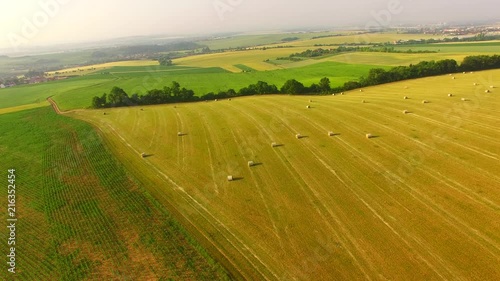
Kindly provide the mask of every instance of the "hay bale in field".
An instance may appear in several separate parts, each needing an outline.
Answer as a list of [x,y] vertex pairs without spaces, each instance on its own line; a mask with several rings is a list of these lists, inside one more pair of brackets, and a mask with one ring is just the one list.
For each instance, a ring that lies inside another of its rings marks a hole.
[[146,157],[146,153],[142,152],[144,153],[141,153],[141,157],[144,158]]
[[308,105],[305,107],[308,109],[312,108]]
[[251,167],[255,165],[254,161],[248,161],[247,165],[248,163],[248,167]]
[[465,98],[461,98],[462,101],[467,101],[469,100]]
[[473,83],[474,86],[477,86],[477,83]]
[[453,94],[448,94],[448,97],[453,97]]
[[454,80],[457,78],[453,77],[451,78]]
[[404,110],[403,113],[405,114],[409,114],[409,111],[408,110]]
[[366,101],[364,100],[362,100],[362,103],[366,103]]
[[139,110],[144,111],[144,109],[142,108]]
[[409,98],[406,96],[404,96],[404,100],[407,100]]
[[359,92],[363,92],[362,88],[361,90],[360,88]]
[[105,113],[104,111],[103,115],[107,115],[106,111]]
[[425,100],[423,100],[422,103],[425,104],[429,103],[429,101]]
[[466,74],[466,72],[463,72],[463,74]]
[[495,88],[493,85],[489,87],[492,89]]
[[301,139],[302,137],[302,135],[300,134],[296,134],[296,136],[295,136],[297,139]]
[[231,99],[228,99],[228,101],[231,101]]
[[329,131],[328,134],[328,136],[335,136],[335,133],[331,131]]
[[344,95],[344,92],[341,92],[341,95]]
[[278,144],[276,142],[272,142],[271,145],[273,148],[276,147],[278,147]]
[[178,136],[182,136],[185,135],[181,132],[178,132],[177,134]]
[[219,99],[215,99],[215,102],[219,101],[217,100]]
[[490,90],[486,90],[485,93],[490,93]]
[[310,103],[314,102],[312,101],[314,100],[309,100]]
[[231,176],[227,176],[227,180],[229,181],[233,181],[234,180],[233,176],[229,175]]
[[371,134],[366,134],[366,138],[369,139],[373,138],[373,135]]

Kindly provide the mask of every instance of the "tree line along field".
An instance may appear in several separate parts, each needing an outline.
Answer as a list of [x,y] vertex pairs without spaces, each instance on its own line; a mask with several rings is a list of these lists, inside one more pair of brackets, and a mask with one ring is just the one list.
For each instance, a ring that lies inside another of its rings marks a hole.
[[[161,204],[146,191],[144,185],[131,176],[111,154],[102,139],[90,125],[81,121],[58,115],[49,107],[0,115],[0,147],[2,176],[6,174],[7,169],[16,169],[16,204],[18,216],[16,250],[16,275],[14,279],[4,266],[0,274],[0,280],[229,280],[230,276],[186,231]],[[7,231],[0,231],[0,240],[7,241]],[[6,212],[2,212],[2,220],[6,222]]]
[[[90,122],[99,128],[120,160],[137,178],[154,183],[146,187],[159,201],[169,205],[188,225],[198,239],[219,255],[228,259],[232,269],[248,279],[292,279],[315,280],[328,276],[335,279],[450,280],[496,280],[500,274],[497,266],[500,255],[499,217],[500,203],[500,167],[499,91],[495,83],[500,78],[500,71],[494,70],[413,80],[362,89],[335,96],[276,96],[248,97],[202,103],[94,110],[74,110],[67,115]],[[142,159],[141,152],[149,156]]]

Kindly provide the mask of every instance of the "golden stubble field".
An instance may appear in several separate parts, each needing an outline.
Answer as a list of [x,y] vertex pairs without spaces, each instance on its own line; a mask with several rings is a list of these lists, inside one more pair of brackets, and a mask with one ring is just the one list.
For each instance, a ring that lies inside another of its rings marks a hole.
[[[335,96],[272,96],[250,97],[199,103],[97,110],[72,111],[69,115],[91,122],[99,129],[116,155],[149,189],[152,194],[166,204],[204,245],[229,268],[247,278],[318,280],[322,279],[461,280],[494,280],[499,278],[500,244],[500,88],[500,70],[413,80],[358,90]],[[249,167],[247,161],[254,161],[255,166]],[[230,174],[235,181],[226,180]]]

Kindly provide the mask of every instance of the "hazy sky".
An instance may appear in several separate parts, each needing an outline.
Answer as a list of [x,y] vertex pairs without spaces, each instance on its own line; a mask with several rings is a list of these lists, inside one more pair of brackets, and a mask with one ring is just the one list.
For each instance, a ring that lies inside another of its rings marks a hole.
[[0,0],[0,48],[29,47],[54,43],[86,41],[137,35],[172,34],[190,34],[213,33],[228,31],[268,31],[299,27],[332,27],[349,25],[368,26],[415,22],[430,23],[455,21],[500,20],[500,5],[498,0],[350,0],[344,1],[324,0],[99,0]]

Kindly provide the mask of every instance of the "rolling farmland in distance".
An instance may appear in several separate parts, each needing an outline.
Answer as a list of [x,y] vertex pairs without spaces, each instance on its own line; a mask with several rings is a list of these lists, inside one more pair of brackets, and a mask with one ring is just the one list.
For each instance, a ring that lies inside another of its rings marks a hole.
[[500,255],[499,217],[500,155],[499,139],[500,103],[498,85],[500,70],[449,75],[377,86],[334,96],[275,96],[249,97],[200,103],[96,110],[75,110],[65,114],[89,122],[99,129],[120,161],[139,181],[151,183],[145,187],[153,196],[173,210],[202,244],[222,256],[232,257],[224,263],[245,278],[286,279],[295,278],[310,280],[332,275],[340,279],[469,280],[493,280],[500,275],[497,265]]

